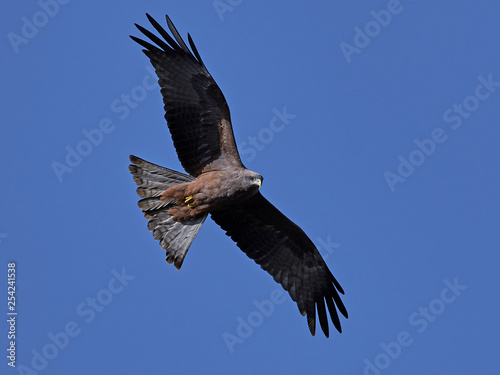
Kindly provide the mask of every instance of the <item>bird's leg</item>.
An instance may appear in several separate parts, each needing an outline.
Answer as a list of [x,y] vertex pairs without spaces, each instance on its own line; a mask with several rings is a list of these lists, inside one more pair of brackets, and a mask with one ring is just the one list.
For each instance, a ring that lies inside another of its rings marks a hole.
[[193,196],[189,195],[190,196],[185,197],[184,203],[186,203],[190,208],[194,207],[194,205],[192,201],[193,201]]
[[176,185],[172,186],[164,191],[161,195],[161,199],[167,201],[174,199],[178,204],[179,204],[183,202],[185,198],[185,194],[186,190],[190,184],[191,183],[183,183]]

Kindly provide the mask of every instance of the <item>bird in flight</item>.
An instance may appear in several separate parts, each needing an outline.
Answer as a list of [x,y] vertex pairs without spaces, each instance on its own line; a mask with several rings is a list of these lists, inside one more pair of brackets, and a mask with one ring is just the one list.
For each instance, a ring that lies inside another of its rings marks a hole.
[[146,13],[147,18],[161,38],[136,23],[136,28],[148,38],[150,42],[131,36],[134,41],[140,44],[153,66],[159,79],[167,124],[179,159],[188,175],[153,164],[134,156],[129,156],[132,164],[128,167],[138,187],[137,192],[141,199],[138,204],[148,221],[148,228],[166,252],[166,261],[180,269],[191,244],[208,215],[216,222],[248,257],[252,259],[273,277],[289,294],[303,316],[307,316],[308,328],[313,336],[316,328],[316,312],[325,337],[330,336],[327,310],[334,326],[341,333],[341,327],[337,309],[346,319],[348,314],[339,294],[345,293],[330,271],[314,244],[302,230],[263,197],[259,190],[264,179],[261,175],[245,168],[239,156],[232,128],[229,107],[220,89],[208,71],[188,33],[189,49],[167,15],[166,20],[172,36],[155,20]]

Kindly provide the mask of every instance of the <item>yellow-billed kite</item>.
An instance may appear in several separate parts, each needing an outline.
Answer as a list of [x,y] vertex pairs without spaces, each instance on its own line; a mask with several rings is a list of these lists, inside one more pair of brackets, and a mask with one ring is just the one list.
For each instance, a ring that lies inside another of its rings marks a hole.
[[206,68],[189,34],[188,39],[191,50],[186,45],[168,17],[166,19],[172,38],[152,17],[146,16],[162,38],[136,24],[138,29],[157,46],[133,36],[131,38],[145,48],[143,52],[148,56],[158,76],[164,103],[165,116],[180,162],[188,175],[152,164],[134,156],[129,157],[132,163],[129,168],[138,187],[139,205],[148,221],[148,228],[166,251],[166,260],[180,269],[190,245],[208,215],[236,242],[237,246],[266,271],[286,290],[297,304],[301,314],[306,315],[310,332],[315,335],[316,309],[322,330],[328,338],[329,332],[327,309],[335,327],[341,332],[337,308],[347,319],[347,312],[339,296],[343,290],[328,268],[314,244],[302,230],[265,199],[259,191],[263,180],[261,175],[245,168],[240,159],[233,133],[228,105],[220,89]]

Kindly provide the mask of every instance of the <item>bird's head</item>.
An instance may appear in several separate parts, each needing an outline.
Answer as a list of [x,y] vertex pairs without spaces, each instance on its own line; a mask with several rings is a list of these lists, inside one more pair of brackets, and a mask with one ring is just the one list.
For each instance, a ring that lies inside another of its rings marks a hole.
[[252,171],[248,171],[249,173],[245,176],[246,180],[250,186],[252,188],[257,189],[261,187],[262,186],[263,178],[260,174],[257,173]]
[[226,193],[230,200],[239,201],[247,199],[251,197],[257,193],[259,189],[262,185],[263,177],[259,174],[255,172],[245,169],[241,168],[241,169],[236,170],[231,174],[227,176],[227,180],[223,182]]

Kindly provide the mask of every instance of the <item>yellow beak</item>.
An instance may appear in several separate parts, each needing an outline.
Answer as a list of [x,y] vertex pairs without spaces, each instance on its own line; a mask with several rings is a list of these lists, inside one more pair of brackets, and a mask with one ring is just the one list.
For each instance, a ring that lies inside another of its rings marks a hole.
[[259,187],[260,188],[262,184],[262,183],[261,179],[258,179],[254,181],[251,183],[258,185]]

